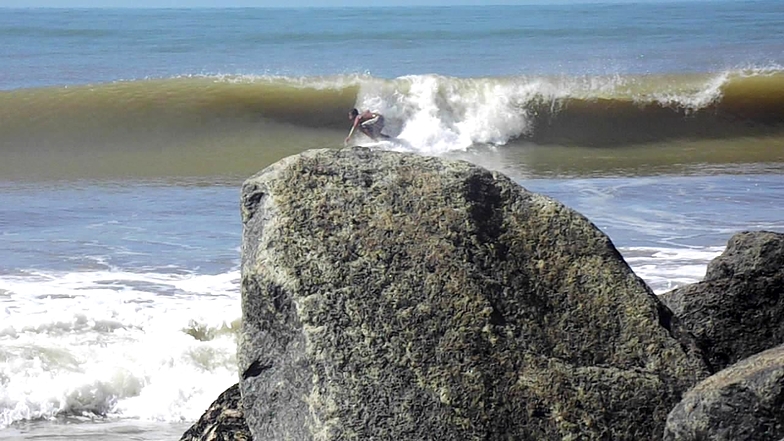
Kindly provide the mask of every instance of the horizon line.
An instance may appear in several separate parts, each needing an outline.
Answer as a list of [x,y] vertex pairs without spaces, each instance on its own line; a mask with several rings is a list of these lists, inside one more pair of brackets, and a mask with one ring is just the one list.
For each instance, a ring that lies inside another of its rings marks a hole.
[[[135,9],[139,10],[148,9],[174,10],[213,9],[349,9],[374,9],[411,8],[427,7],[434,8],[465,7],[479,7],[483,8],[505,6],[541,6],[574,4],[585,5],[630,5],[664,3],[722,2],[733,1],[736,0],[527,0],[522,2],[504,2],[485,4],[467,4],[463,3],[447,5],[443,4],[426,4],[428,3],[402,5],[380,4],[371,4],[358,6],[354,5],[304,5],[298,6],[258,5],[208,5],[186,6],[131,5],[97,6],[76,5],[66,6],[41,5],[37,6],[0,6],[0,10],[25,10],[40,9],[57,10],[90,9],[100,10],[123,9]],[[740,0],[748,2],[754,2],[762,0]]]

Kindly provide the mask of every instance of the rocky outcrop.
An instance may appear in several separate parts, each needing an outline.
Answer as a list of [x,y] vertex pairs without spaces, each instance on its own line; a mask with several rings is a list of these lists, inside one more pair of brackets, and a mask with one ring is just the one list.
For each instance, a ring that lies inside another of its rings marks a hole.
[[547,197],[528,192],[508,178],[467,163],[359,148],[312,151],[282,160],[246,181],[243,187],[242,301],[243,321],[238,355],[245,417],[256,440],[523,440],[654,440],[662,437],[666,417],[685,391],[708,374],[706,366],[668,310],[625,263],[609,239],[580,214]]
[[661,298],[693,333],[713,368],[717,371],[749,356],[784,343],[784,234],[769,232],[745,232],[733,235],[724,253],[709,264],[704,281],[682,287],[665,294]]
[[710,377],[688,392],[682,401],[670,414],[667,421],[665,441],[777,441],[784,438],[784,347],[779,346],[746,359]]
[[241,403],[241,396],[238,385],[235,384],[220,395],[210,406],[200,419],[181,437],[180,441],[251,441],[252,439],[249,429],[244,419]]

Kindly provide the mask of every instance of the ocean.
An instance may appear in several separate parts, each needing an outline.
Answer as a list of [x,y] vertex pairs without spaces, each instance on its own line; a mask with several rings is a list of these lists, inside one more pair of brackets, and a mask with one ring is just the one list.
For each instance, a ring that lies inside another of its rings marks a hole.
[[446,7],[255,9],[0,9],[0,440],[175,440],[222,391],[237,381],[236,334],[239,325],[240,183],[276,160],[311,148],[341,148],[350,126],[347,113],[354,107],[382,112],[391,140],[375,142],[357,135],[351,144],[466,160],[506,173],[527,189],[551,196],[586,215],[611,238],[629,264],[658,293],[699,280],[734,232],[784,229],[784,6],[780,0],[712,0],[622,3],[569,3],[512,6]]

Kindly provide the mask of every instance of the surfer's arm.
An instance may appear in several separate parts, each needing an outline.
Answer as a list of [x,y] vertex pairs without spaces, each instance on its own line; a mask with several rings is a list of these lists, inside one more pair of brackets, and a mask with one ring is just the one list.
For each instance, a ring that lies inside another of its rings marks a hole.
[[356,128],[357,128],[358,124],[359,118],[357,118],[354,120],[354,124],[353,124],[349,133],[344,142],[346,144],[347,144],[353,135]]

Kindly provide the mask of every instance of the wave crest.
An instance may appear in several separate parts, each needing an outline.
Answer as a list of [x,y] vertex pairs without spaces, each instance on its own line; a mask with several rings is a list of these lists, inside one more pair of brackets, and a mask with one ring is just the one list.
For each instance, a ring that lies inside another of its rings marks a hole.
[[460,152],[476,147],[529,144],[577,147],[608,147],[682,140],[708,140],[781,136],[784,131],[784,69],[775,67],[702,74],[627,76],[537,77],[531,76],[460,78],[431,75],[411,75],[387,80],[366,75],[319,77],[233,76],[204,76],[127,82],[64,88],[26,89],[0,93],[0,151],[4,156],[0,175],[13,177],[34,169],[53,174],[64,173],[94,175],[99,172],[116,175],[118,168],[138,176],[247,175],[272,162],[310,148],[339,147],[350,125],[346,112],[353,107],[366,108],[384,113],[387,125],[385,132],[399,139],[395,145],[406,150],[426,154]]

